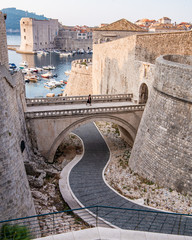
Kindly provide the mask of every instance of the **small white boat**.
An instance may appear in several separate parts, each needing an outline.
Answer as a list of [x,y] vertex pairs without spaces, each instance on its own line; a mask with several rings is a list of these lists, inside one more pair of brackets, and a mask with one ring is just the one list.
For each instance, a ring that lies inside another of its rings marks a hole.
[[56,87],[56,85],[52,82],[46,82],[44,86],[46,88],[51,89]]
[[41,74],[41,77],[46,78],[50,78],[54,75],[50,72],[46,72],[48,73]]
[[85,50],[83,49],[79,49],[78,52],[80,54],[84,54],[85,52]]
[[29,70],[25,68],[21,70],[23,74],[27,74],[29,71]]
[[39,72],[43,71],[43,69],[38,67],[36,67],[37,71]]
[[41,56],[45,53],[42,51],[38,51],[36,52],[38,56]]
[[43,69],[46,70],[54,70],[56,68],[53,66],[49,65],[47,66],[43,66]]
[[55,81],[57,80],[53,79],[49,82],[55,84],[56,88],[58,86],[61,86],[63,84],[59,81]]
[[63,57],[68,57],[73,56],[73,53],[69,52],[64,52],[60,53],[60,56]]
[[60,54],[60,51],[58,50],[54,50],[55,53]]
[[30,74],[25,76],[25,81],[28,80],[28,81],[37,82],[39,79],[37,75],[32,75]]
[[25,61],[24,60],[21,64],[20,62],[20,66],[22,66],[27,67],[28,65],[29,64]]
[[33,73],[34,72],[38,72],[37,68],[29,68],[29,71]]
[[44,56],[45,55],[48,55],[50,53],[47,51],[43,51]]
[[67,70],[66,69],[65,74],[66,76],[70,75],[71,71]]

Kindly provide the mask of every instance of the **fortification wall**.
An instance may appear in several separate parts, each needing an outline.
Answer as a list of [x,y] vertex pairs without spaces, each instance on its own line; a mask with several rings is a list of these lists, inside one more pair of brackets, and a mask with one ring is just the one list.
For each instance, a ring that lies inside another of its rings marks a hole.
[[7,44],[6,29],[5,22],[5,18],[6,18],[4,14],[0,11],[0,65],[6,65],[7,69],[8,67],[8,57]]
[[24,98],[23,75],[19,72],[11,76],[5,66],[0,66],[0,91],[1,99],[0,104],[1,114],[0,119],[1,123],[0,134],[0,143],[1,147],[0,162],[1,162],[0,169],[0,207],[1,211],[0,220],[23,217],[35,214],[35,211],[27,178],[24,166],[24,161],[28,161],[30,158],[30,149],[25,122],[24,113],[25,103]]
[[18,72],[13,75],[10,74],[8,70],[6,36],[6,31],[4,25],[4,20],[0,14],[1,19],[0,24],[0,36],[1,40],[0,49],[0,56],[4,65],[0,65],[0,94],[1,98],[0,105],[0,147],[0,211],[0,220],[10,219],[29,216],[35,214],[34,206],[24,166],[24,161],[31,159],[30,148],[24,116],[24,111],[26,107],[25,98],[24,82],[22,73]]
[[140,100],[141,88],[142,84],[146,84],[149,90],[149,95],[151,89],[154,77],[154,62],[156,58],[162,54],[192,54],[192,31],[187,32],[182,32],[166,33],[134,35],[106,43],[98,44],[93,44],[93,94],[102,94],[133,93],[133,102],[139,102]]
[[111,42],[93,45],[93,94],[106,94],[129,93],[133,93],[133,102],[139,102],[140,92],[140,87],[144,82],[149,88],[152,86],[154,65],[146,62],[142,62],[135,59],[136,39],[136,35],[116,40]]
[[188,55],[192,54],[192,31],[187,31],[183,32],[179,32],[163,33],[147,34],[137,35],[136,40],[135,59],[141,61],[148,62],[153,64],[155,63],[155,59],[161,55],[169,54],[173,54]]
[[65,97],[65,95],[70,96],[78,96],[92,94],[92,60],[90,59],[83,59],[79,60],[76,60],[72,62],[71,72],[69,77],[67,85],[63,94]]
[[93,40],[91,39],[76,39],[77,35],[76,31],[75,33],[70,33],[74,35],[69,36],[64,35],[67,33],[65,33],[56,37],[55,40],[55,48],[68,51],[83,49],[85,50],[92,49],[92,44]]
[[139,127],[129,163],[131,169],[140,175],[153,181],[158,183],[159,185],[168,187],[184,193],[188,193],[192,194],[192,162],[191,158],[192,146],[192,126],[191,122],[192,110],[192,57],[176,56],[161,56],[156,61],[155,80]]

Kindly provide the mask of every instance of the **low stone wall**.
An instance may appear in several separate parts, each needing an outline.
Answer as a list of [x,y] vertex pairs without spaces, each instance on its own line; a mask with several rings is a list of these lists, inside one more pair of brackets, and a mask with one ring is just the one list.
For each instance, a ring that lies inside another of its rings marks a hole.
[[142,118],[134,144],[130,160],[130,165],[131,169],[140,175],[162,186],[174,189],[180,192],[192,194],[192,162],[191,158],[192,146],[192,126],[191,122],[192,108],[192,57],[180,56],[161,56],[156,61],[155,81]]
[[72,62],[72,66],[70,75],[68,81],[67,85],[63,94],[63,96],[80,96],[85,95],[92,94],[92,63],[91,59],[83,59],[79,60],[76,60]]

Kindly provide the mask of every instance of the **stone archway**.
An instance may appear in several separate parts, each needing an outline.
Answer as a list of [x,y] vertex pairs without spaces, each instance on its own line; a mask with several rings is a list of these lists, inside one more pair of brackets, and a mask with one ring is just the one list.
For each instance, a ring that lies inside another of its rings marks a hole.
[[59,134],[59,135],[54,141],[52,145],[50,150],[47,155],[48,162],[53,162],[54,156],[57,149],[64,137],[64,135],[65,135],[70,132],[74,129],[83,124],[97,120],[108,121],[110,121],[117,124],[117,125],[121,127],[121,129],[124,129],[124,132],[130,133],[129,134],[131,141],[135,141],[134,140],[136,136],[136,129],[129,123],[117,117],[113,117],[112,115],[111,117],[101,116],[100,114],[99,118],[95,117],[88,117],[75,122],[69,126]]
[[148,88],[146,84],[144,83],[142,83],[140,87],[139,94],[139,104],[145,104],[147,102],[148,98]]

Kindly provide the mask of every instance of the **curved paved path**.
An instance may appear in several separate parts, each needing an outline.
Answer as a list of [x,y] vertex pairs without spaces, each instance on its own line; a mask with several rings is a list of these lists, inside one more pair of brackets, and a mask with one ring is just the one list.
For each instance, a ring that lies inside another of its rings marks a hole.
[[[106,185],[102,176],[102,172],[110,156],[109,150],[104,140],[93,123],[89,123],[82,126],[75,130],[74,133],[78,135],[82,140],[84,144],[84,154],[81,160],[74,167],[70,173],[69,178],[69,182],[71,189],[76,197],[85,207],[98,205],[134,209],[139,209],[152,210],[136,204],[122,197]],[[149,231],[163,233],[167,233],[188,235],[192,235],[192,218],[188,217],[182,217],[181,219],[179,215],[162,214],[161,212],[153,213],[149,213],[137,212],[133,210],[129,211],[125,210],[116,210],[105,208],[103,208],[98,211],[99,216],[116,226],[125,229],[132,229],[144,231]],[[94,214],[95,210],[93,210]]]

